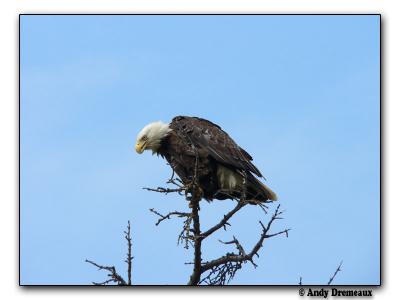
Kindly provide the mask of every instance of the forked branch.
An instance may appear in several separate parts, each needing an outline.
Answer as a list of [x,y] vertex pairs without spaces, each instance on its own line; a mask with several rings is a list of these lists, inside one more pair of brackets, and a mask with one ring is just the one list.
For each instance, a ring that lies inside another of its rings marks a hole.
[[[260,221],[262,228],[260,238],[248,254],[238,239],[234,235],[232,241],[222,243],[235,245],[238,253],[234,253],[230,252],[223,256],[207,262],[202,262],[202,242],[217,231],[222,228],[226,230],[230,220],[237,212],[248,204],[255,204],[259,206],[266,215],[268,207],[264,204],[254,200],[246,200],[246,189],[240,192],[240,198],[233,199],[238,202],[234,208],[224,215],[217,224],[202,232],[201,230],[199,213],[200,207],[200,201],[202,197],[202,192],[198,185],[197,178],[197,168],[198,160],[196,155],[194,174],[192,180],[189,184],[184,184],[178,179],[174,177],[174,172],[166,184],[173,184],[178,188],[144,188],[147,190],[166,194],[175,192],[186,197],[186,199],[189,203],[190,212],[185,212],[173,211],[166,214],[161,214],[153,208],[149,210],[160,218],[156,221],[156,225],[172,217],[184,218],[183,228],[178,237],[178,243],[184,242],[186,250],[191,245],[194,249],[193,262],[189,263],[193,266],[193,270],[189,280],[188,285],[197,285],[203,283],[214,285],[217,284],[226,284],[234,277],[237,271],[241,268],[243,263],[251,262],[255,268],[257,266],[254,262],[254,256],[258,256],[258,252],[262,248],[264,240],[278,235],[285,234],[288,236],[288,229],[273,233],[269,233],[273,222],[281,218],[282,212],[279,204],[274,213],[266,226]],[[226,193],[223,189],[217,192],[221,194]],[[244,186],[246,186],[246,177],[244,177]],[[203,274],[208,274],[203,278],[201,278]]]
[[118,285],[128,285],[126,281],[124,280],[122,276],[118,274],[115,267],[113,266],[106,266],[100,265],[92,261],[86,259],[85,262],[89,263],[95,266],[100,270],[105,270],[109,272],[110,273],[106,275],[111,278],[102,282],[91,282],[95,285],[106,285],[113,282],[117,284]]
[[225,244],[234,244],[239,253],[234,253],[230,252],[219,258],[203,263],[201,267],[201,273],[209,272],[207,276],[203,278],[201,282],[216,285],[216,284],[220,285],[228,283],[242,266],[243,263],[250,262],[254,267],[258,267],[254,262],[254,256],[259,256],[258,252],[262,248],[264,240],[279,235],[284,234],[288,237],[289,228],[275,233],[269,234],[272,225],[275,220],[282,219],[281,215],[283,212],[279,210],[280,206],[279,204],[266,227],[260,220],[262,231],[258,241],[249,253],[246,252],[238,239],[234,235],[232,241],[224,242],[220,241]]
[[107,276],[110,278],[102,282],[91,282],[95,285],[106,285],[112,283],[119,285],[132,285],[131,277],[132,271],[132,262],[133,258],[132,253],[132,243],[131,232],[130,221],[128,221],[127,230],[123,232],[125,233],[125,237],[128,246],[127,257],[125,261],[127,264],[127,271],[128,281],[125,280],[116,270],[115,266],[107,266],[98,264],[90,260],[86,259],[85,262],[93,265],[100,270],[104,270],[108,272]]

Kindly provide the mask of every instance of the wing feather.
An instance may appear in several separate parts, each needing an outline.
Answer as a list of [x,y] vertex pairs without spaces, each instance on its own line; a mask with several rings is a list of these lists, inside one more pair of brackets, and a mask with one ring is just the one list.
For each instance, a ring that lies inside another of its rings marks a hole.
[[183,138],[187,139],[187,142],[191,144],[195,147],[199,147],[203,150],[208,151],[209,155],[219,162],[237,169],[251,172],[262,178],[261,173],[252,162],[252,157],[245,150],[238,146],[230,136],[217,125],[207,120],[195,117],[178,116],[173,119],[170,125],[171,128],[177,132],[177,134]]

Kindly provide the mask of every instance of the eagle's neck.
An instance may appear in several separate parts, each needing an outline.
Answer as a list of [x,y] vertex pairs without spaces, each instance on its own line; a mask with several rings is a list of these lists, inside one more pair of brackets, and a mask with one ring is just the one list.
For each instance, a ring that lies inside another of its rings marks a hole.
[[158,154],[161,148],[164,141],[172,130],[171,128],[170,130],[169,124],[165,124],[161,122],[157,124],[157,128],[153,128],[152,133],[151,131],[151,136],[149,136],[148,148],[152,149],[153,154]]

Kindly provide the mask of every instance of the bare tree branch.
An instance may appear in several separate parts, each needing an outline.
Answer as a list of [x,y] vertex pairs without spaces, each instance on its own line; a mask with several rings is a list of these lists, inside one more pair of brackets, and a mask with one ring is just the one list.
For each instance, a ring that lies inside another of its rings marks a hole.
[[328,285],[330,285],[333,281],[338,273],[339,272],[341,271],[341,267],[343,262],[342,260],[339,265],[335,271],[333,275],[329,280],[327,284]]
[[104,270],[108,271],[107,276],[111,278],[102,282],[91,282],[95,285],[106,285],[110,283],[115,283],[118,285],[132,285],[131,277],[132,271],[132,262],[133,258],[132,253],[132,243],[130,225],[130,221],[128,221],[127,231],[124,231],[125,235],[125,239],[126,239],[128,244],[128,248],[127,257],[125,261],[127,264],[127,268],[128,282],[117,272],[115,266],[108,266],[100,265],[90,260],[86,259],[85,262],[93,265],[100,270]]
[[242,265],[242,262],[228,262],[223,264],[216,266],[212,268],[207,276],[202,279],[199,283],[204,283],[208,285],[224,285],[230,282],[231,278],[232,280],[236,274],[237,271],[241,269]]
[[132,264],[133,257],[132,254],[132,243],[130,227],[130,221],[128,221],[127,231],[123,232],[125,233],[125,238],[127,241],[128,245],[128,249],[127,258],[125,261],[127,263],[128,267],[127,273],[128,277],[128,285],[131,285]]
[[187,249],[189,248],[189,244],[192,245],[192,241],[194,240],[194,236],[191,234],[190,225],[191,227],[192,218],[192,214],[190,213],[174,211],[164,215],[160,213],[153,208],[149,210],[160,217],[156,223],[157,227],[161,222],[174,216],[181,218],[185,218],[182,229],[178,236],[178,244],[183,243],[185,244],[184,248]]
[[[192,213],[193,226],[194,242],[194,265],[192,274],[189,280],[188,285],[196,285],[199,283],[201,275],[201,260],[202,262],[201,253],[202,240],[201,233],[200,225],[199,212],[198,214],[200,208],[199,204],[201,197],[198,196],[196,197],[193,196],[191,201]],[[192,193],[195,195],[197,193]]]
[[222,243],[227,244],[235,244],[239,254],[229,253],[221,257],[204,263],[201,267],[201,273],[210,271],[203,281],[209,284],[224,284],[228,282],[242,266],[242,264],[248,261],[253,264],[254,268],[258,266],[253,261],[254,256],[258,256],[258,253],[262,246],[265,239],[280,235],[284,233],[288,236],[288,231],[291,229],[286,229],[277,233],[269,234],[268,233],[274,221],[281,218],[282,211],[279,210],[280,206],[279,204],[267,226],[264,226],[261,221],[262,231],[261,235],[258,241],[251,251],[251,252],[247,254],[238,239],[234,236],[232,241]]
[[106,276],[112,277],[111,278],[103,282],[97,283],[99,282],[91,282],[95,285],[105,285],[109,283],[114,282],[118,284],[119,285],[127,285],[126,281],[124,280],[122,276],[117,273],[115,267],[113,266],[106,266],[100,265],[92,261],[86,259],[85,262],[89,263],[97,267],[98,267],[99,270],[105,270],[109,272],[110,273]]
[[[341,268],[343,262],[342,260],[336,269],[334,273],[330,278],[327,284],[328,285],[330,285],[333,281],[338,273],[338,272],[342,271]],[[302,278],[300,275],[299,283],[297,284],[302,285]]]
[[191,215],[190,213],[180,212],[176,211],[170,212],[166,215],[163,215],[157,211],[153,208],[149,209],[149,210],[160,217],[157,222],[156,225],[157,226],[163,221],[167,219],[170,219],[171,216],[176,216],[181,218],[182,217],[190,217]]
[[[260,237],[249,253],[246,253],[244,247],[234,235],[232,241],[222,243],[235,245],[239,253],[228,253],[225,255],[207,262],[202,262],[202,241],[223,227],[226,231],[226,227],[230,225],[229,221],[237,212],[248,204],[254,204],[259,206],[265,214],[268,214],[268,208],[265,204],[258,201],[246,199],[246,190],[236,192],[241,195],[239,199],[235,199],[237,203],[234,208],[224,215],[217,224],[202,232],[200,226],[200,221],[199,212],[202,193],[197,181],[197,168],[198,160],[196,151],[195,171],[191,183],[183,185],[181,181],[177,182],[173,173],[171,177],[166,183],[173,184],[179,187],[174,189],[157,187],[156,189],[149,188],[145,188],[146,190],[164,193],[171,193],[175,192],[182,195],[182,191],[189,202],[190,212],[183,212],[173,211],[164,215],[153,209],[149,209],[152,213],[156,214],[159,218],[155,225],[159,225],[161,222],[174,216],[185,219],[183,228],[178,237],[178,243],[185,242],[185,247],[187,250],[189,244],[193,246],[194,250],[193,262],[187,263],[193,265],[193,270],[187,285],[197,285],[202,283],[211,284],[226,284],[233,278],[238,270],[241,269],[243,263],[250,262],[254,267],[258,267],[254,262],[254,256],[258,257],[258,253],[263,245],[264,240],[284,233],[287,237],[290,229],[286,229],[275,233],[270,233],[271,226],[273,222],[280,219],[283,212],[278,205],[274,213],[266,226],[260,221],[262,229]],[[221,190],[216,193],[223,193],[228,191]],[[208,273],[203,279],[201,278],[204,273]],[[246,178],[244,178],[244,186],[246,186]]]
[[242,201],[238,201],[237,205],[229,212],[225,215],[223,217],[217,224],[201,234],[202,238],[205,238],[212,234],[216,231],[223,227],[226,231],[226,225],[230,225],[228,222],[230,218],[244,206],[248,203]]
[[143,189],[150,191],[152,191],[166,194],[171,193],[173,193],[178,192],[179,194],[187,189],[183,188],[185,187],[177,188],[173,189],[160,187],[154,188],[143,187]]

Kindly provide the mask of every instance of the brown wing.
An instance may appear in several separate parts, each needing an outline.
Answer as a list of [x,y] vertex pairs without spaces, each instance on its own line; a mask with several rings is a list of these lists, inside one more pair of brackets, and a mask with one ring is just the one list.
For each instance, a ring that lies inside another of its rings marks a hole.
[[208,151],[209,155],[222,164],[233,167],[237,169],[251,172],[262,178],[261,172],[251,163],[252,157],[244,150],[235,143],[226,132],[225,132],[217,125],[207,120],[195,117],[178,116],[173,119],[170,126],[178,135],[187,140],[187,143],[189,143],[195,147],[199,147],[203,150]]

